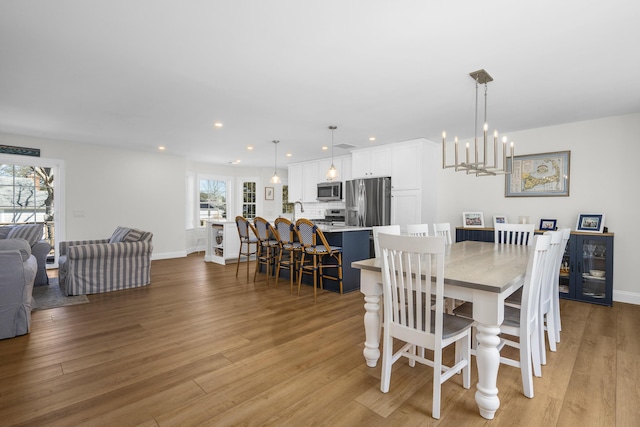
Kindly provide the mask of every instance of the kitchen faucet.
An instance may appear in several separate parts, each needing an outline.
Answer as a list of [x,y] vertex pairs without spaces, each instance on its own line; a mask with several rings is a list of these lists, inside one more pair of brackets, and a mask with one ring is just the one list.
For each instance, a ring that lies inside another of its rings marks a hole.
[[301,201],[295,201],[294,204],[293,214],[292,221],[295,225],[296,219],[295,212],[295,208],[296,204],[300,204],[300,212],[303,213],[304,213],[304,209],[303,205]]

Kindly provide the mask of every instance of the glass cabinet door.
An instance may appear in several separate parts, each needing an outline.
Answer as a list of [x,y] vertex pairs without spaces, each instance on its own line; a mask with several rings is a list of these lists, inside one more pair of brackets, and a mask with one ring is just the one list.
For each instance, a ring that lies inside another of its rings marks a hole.
[[561,297],[574,297],[572,294],[572,287],[570,278],[571,266],[571,250],[570,252],[571,240],[566,245],[560,267],[559,278],[559,291]]
[[607,241],[602,239],[594,239],[586,237],[581,240],[581,245],[577,248],[582,254],[581,272],[582,276],[578,298],[589,300],[589,299],[602,300],[608,297],[607,292],[607,275],[611,273],[607,269],[609,264],[607,261]]

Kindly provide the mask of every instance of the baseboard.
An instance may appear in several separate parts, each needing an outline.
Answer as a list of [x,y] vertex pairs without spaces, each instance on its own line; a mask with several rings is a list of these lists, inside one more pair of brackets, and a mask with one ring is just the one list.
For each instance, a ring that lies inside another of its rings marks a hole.
[[156,253],[154,252],[151,257],[152,260],[170,259],[175,258],[182,258],[187,256],[187,252],[185,251],[180,251],[178,252]]
[[638,305],[640,305],[640,293],[624,291],[617,291],[613,290],[613,302],[620,302]]

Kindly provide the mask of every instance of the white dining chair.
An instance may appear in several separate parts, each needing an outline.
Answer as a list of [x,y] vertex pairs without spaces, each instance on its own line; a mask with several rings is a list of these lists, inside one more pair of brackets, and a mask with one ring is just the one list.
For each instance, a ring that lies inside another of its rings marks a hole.
[[[433,385],[432,418],[440,419],[441,384],[462,370],[462,381],[464,389],[470,388],[470,353],[471,328],[473,320],[460,318],[444,313],[444,261],[445,243],[442,237],[422,237],[381,234],[379,238],[383,264],[382,270],[384,319],[381,379],[380,389],[384,393],[389,392],[391,380],[392,365],[403,356],[409,359],[409,366],[414,367],[416,362],[433,367]],[[443,349],[455,343],[455,363],[450,367],[444,366],[442,362]],[[425,358],[422,348],[433,349],[433,360]],[[403,341],[403,346],[394,353],[394,338]],[[434,295],[436,300],[433,310],[425,295]]]
[[429,225],[427,224],[410,224],[406,226],[406,228],[407,234],[411,236],[429,236]]
[[378,241],[378,236],[382,233],[386,234],[399,235],[401,234],[401,230],[400,225],[389,225],[385,226],[372,226],[372,232],[374,243],[374,258],[380,258],[381,254]]
[[550,351],[556,352],[556,321],[554,309],[554,276],[559,276],[559,265],[557,261],[563,235],[563,231],[548,231],[543,234],[550,236],[550,244],[548,254],[545,261],[544,271],[541,284],[539,310],[539,326],[538,330],[539,336],[541,356],[541,364],[546,365],[545,329],[547,331],[547,335]]
[[556,343],[560,342],[561,321],[560,310],[559,285],[559,272],[567,245],[570,238],[571,230],[570,228],[563,228],[558,231],[563,231],[562,240],[558,252],[556,262],[555,275],[553,276],[554,282],[553,289],[554,287],[553,296],[554,317],[555,323],[555,339]]
[[[504,320],[500,328],[501,334],[519,337],[519,343],[502,337],[498,349],[500,350],[506,345],[519,349],[519,359],[515,360],[500,356],[500,363],[520,368],[523,386],[523,392],[526,397],[534,398],[533,375],[541,377],[541,358],[539,329],[540,325],[539,318],[540,289],[544,274],[545,264],[549,251],[551,236],[547,235],[536,235],[532,240],[532,247],[530,252],[524,280],[521,307],[517,308],[504,304]],[[472,319],[473,304],[468,302],[463,304],[454,310],[455,314],[464,318]]]
[[495,243],[504,244],[509,244],[530,245],[532,244],[535,228],[535,224],[507,224],[497,223],[494,227],[494,239]]
[[433,226],[434,232],[434,236],[441,236],[445,237],[445,243],[449,245],[452,244],[452,240],[451,229],[450,223],[434,223]]

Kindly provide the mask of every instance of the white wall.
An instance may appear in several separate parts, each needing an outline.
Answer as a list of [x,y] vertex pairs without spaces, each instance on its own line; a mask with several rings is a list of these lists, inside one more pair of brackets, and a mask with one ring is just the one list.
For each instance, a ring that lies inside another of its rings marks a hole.
[[450,169],[438,171],[438,221],[449,222],[454,226],[462,226],[461,212],[466,211],[483,211],[487,227],[492,227],[492,217],[496,214],[504,214],[514,223],[520,215],[528,215],[531,221],[538,225],[540,218],[558,218],[558,226],[575,228],[578,213],[602,213],[606,214],[605,223],[610,232],[615,233],[614,248],[614,300],[640,304],[640,283],[637,279],[636,266],[640,236],[640,228],[636,225],[639,189],[637,164],[640,157],[640,114],[627,115],[510,133],[508,138],[516,143],[516,155],[571,150],[570,179],[570,197],[505,198],[504,193],[504,177],[474,177]]
[[[42,158],[62,159],[65,163],[65,202],[64,235],[56,235],[56,240],[98,239],[110,237],[117,225],[133,227],[153,232],[154,256],[172,257],[185,255],[184,207],[185,193],[184,184],[185,162],[183,158],[159,153],[150,153],[93,145],[4,134],[0,134],[0,143],[40,149]],[[74,216],[74,212],[83,216]]]

